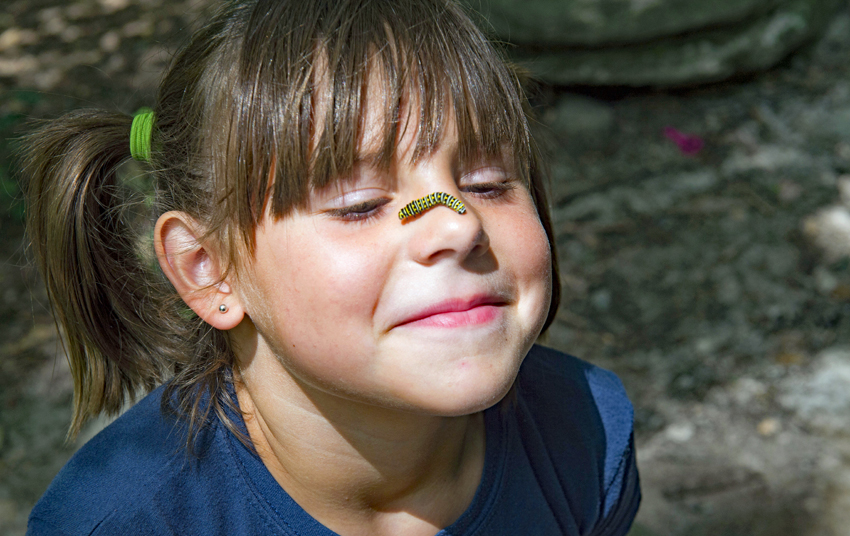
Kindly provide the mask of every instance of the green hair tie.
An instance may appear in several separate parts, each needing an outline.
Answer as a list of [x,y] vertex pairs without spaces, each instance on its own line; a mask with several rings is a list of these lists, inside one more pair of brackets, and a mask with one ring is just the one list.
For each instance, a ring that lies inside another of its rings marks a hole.
[[142,161],[149,162],[151,154],[151,140],[152,132],[155,116],[153,111],[148,108],[142,108],[136,114],[133,119],[130,136],[130,151],[133,158]]

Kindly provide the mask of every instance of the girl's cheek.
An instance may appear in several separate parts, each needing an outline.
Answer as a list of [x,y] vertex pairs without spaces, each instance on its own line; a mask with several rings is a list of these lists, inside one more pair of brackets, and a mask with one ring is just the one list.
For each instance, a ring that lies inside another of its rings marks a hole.
[[551,300],[552,280],[556,275],[552,273],[552,261],[550,245],[548,238],[535,210],[532,219],[524,226],[517,226],[525,231],[517,236],[514,253],[520,265],[518,269],[521,273],[520,277],[528,295],[527,305],[529,309],[527,313],[534,323],[538,324],[538,332],[542,327],[547,315]]
[[309,281],[317,280],[326,305],[334,308],[338,311],[365,306],[364,301],[368,301],[368,297],[380,284],[384,275],[384,262],[381,249],[370,244],[359,244],[349,243],[335,247],[314,259],[310,269],[303,271],[302,276]]

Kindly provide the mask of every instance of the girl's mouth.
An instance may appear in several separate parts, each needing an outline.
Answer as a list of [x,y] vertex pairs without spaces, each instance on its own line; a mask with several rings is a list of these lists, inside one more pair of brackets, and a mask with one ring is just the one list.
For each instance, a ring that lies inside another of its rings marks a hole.
[[429,327],[452,328],[481,325],[489,323],[500,317],[505,302],[502,298],[491,295],[478,295],[467,298],[447,300],[425,308],[411,315],[398,323],[396,327]]

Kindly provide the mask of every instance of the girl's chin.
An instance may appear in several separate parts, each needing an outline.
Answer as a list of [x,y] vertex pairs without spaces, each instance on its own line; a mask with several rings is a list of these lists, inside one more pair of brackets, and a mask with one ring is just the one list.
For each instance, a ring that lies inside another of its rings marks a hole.
[[414,405],[423,413],[445,417],[456,417],[473,414],[487,409],[499,403],[510,390],[513,384],[514,377],[510,377],[510,381],[496,382],[490,385],[484,385],[480,382],[473,386],[465,386],[461,383],[449,389],[438,389],[431,393],[427,400],[422,400]]

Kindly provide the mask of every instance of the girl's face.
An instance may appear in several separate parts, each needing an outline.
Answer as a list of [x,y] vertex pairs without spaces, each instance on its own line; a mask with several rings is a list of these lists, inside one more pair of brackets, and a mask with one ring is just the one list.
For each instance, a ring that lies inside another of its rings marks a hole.
[[[370,164],[370,155],[379,150],[381,120],[367,112],[367,131],[360,145],[361,158],[351,178],[312,194],[308,206],[277,220],[267,217],[257,230],[255,256],[238,290],[256,334],[254,359],[270,359],[303,388],[373,405],[442,416],[464,415],[487,408],[502,398],[513,383],[521,362],[542,328],[549,306],[552,276],[549,245],[530,195],[517,173],[499,161],[483,161],[465,168],[459,163],[455,122],[449,117],[442,141],[435,150],[412,162],[416,128],[409,128],[400,136],[397,159],[387,172]],[[434,192],[445,192],[458,198],[466,204],[465,215],[439,205],[401,223],[397,214],[406,203]]]

